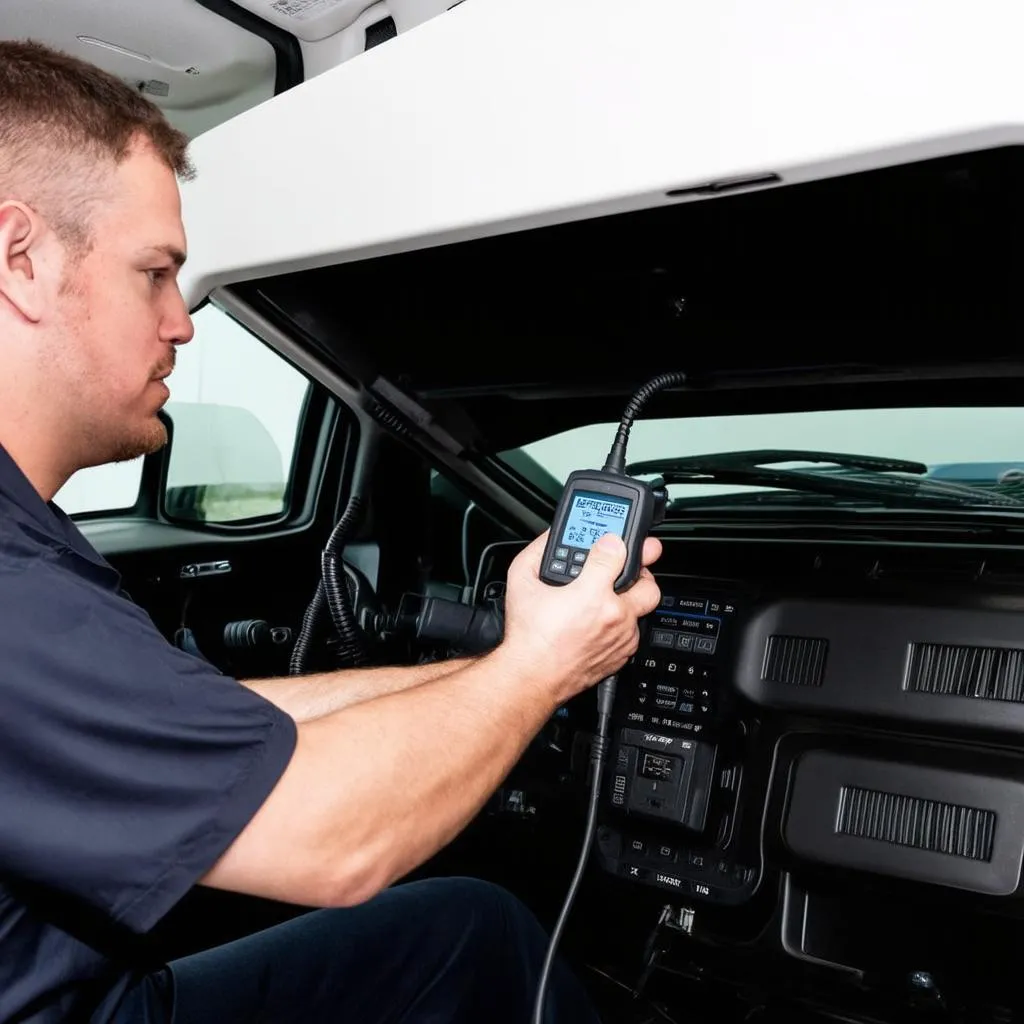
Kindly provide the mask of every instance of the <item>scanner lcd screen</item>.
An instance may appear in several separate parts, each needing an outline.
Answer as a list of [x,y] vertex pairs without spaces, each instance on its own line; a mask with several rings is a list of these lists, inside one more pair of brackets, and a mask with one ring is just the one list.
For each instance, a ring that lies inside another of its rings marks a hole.
[[633,504],[631,500],[583,490],[573,491],[572,501],[560,542],[564,546],[589,549],[604,533],[614,533],[620,537],[624,536],[629,512]]

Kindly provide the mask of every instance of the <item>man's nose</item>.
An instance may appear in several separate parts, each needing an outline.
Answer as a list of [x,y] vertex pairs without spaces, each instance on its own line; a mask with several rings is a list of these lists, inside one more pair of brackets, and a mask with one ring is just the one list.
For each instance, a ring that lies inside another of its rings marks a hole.
[[185,344],[191,341],[194,337],[195,332],[193,322],[190,316],[186,313],[183,319],[183,324],[181,330],[176,333],[172,340],[175,345]]
[[194,338],[194,325],[183,299],[179,293],[174,302],[172,308],[164,320],[162,334],[162,339],[177,345],[186,344]]

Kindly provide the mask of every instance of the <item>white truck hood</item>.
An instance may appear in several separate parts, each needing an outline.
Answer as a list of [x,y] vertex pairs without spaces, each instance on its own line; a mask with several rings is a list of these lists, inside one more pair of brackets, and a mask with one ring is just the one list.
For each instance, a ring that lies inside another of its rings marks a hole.
[[220,285],[606,214],[704,200],[704,193],[670,196],[669,192],[748,176],[779,175],[777,187],[850,172],[1024,141],[1024,5],[998,0],[872,0],[714,0],[469,0],[451,11],[199,137],[192,146],[199,176],[182,190],[190,256],[182,281],[192,307]]

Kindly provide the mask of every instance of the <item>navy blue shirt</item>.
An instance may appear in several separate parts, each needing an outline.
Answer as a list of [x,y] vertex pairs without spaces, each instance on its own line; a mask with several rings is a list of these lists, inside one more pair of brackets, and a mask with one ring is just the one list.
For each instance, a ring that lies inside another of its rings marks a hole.
[[120,577],[55,505],[43,501],[7,453],[0,446],[0,1024],[110,1020],[126,990],[138,979],[123,940],[150,930],[216,862],[263,803],[291,758],[297,734],[291,717],[206,662],[174,647],[120,589]]

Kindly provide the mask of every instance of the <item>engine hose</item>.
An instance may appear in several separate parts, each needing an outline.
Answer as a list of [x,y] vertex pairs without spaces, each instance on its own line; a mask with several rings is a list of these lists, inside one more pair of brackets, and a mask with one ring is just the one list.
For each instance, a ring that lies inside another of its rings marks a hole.
[[325,608],[325,599],[323,583],[319,581],[314,596],[304,614],[301,629],[290,656],[289,673],[294,676],[303,674],[307,668],[309,655],[319,620]]
[[329,612],[339,641],[338,656],[342,664],[350,666],[359,666],[367,663],[368,657],[364,635],[356,620],[349,596],[341,556],[345,541],[358,519],[361,508],[360,498],[353,496],[333,531],[321,557],[323,587]]

